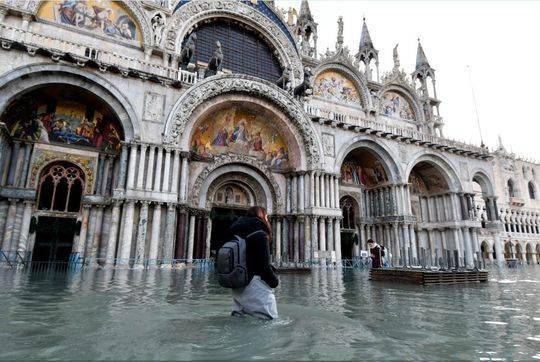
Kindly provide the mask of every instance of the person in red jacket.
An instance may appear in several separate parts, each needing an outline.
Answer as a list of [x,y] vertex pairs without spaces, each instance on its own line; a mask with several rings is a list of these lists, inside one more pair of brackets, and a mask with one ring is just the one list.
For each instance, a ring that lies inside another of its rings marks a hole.
[[384,252],[381,247],[377,242],[372,239],[369,239],[367,243],[368,247],[370,251],[372,263],[372,268],[382,268],[383,266],[383,262]]

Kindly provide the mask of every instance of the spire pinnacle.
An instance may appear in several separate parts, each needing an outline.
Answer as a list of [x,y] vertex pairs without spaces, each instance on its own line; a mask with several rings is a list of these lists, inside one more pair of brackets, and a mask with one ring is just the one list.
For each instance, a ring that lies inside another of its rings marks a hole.
[[424,66],[428,66],[426,67],[430,68],[430,66],[424,51],[420,42],[420,38],[418,38],[418,44],[416,62],[416,69],[422,68]]
[[361,50],[365,48],[374,48],[374,46],[367,26],[365,16],[363,19],[363,23],[359,48]]
[[300,12],[298,16],[300,18],[301,18],[313,21],[313,18],[310,9],[309,5],[308,0],[302,0],[301,6],[300,8]]

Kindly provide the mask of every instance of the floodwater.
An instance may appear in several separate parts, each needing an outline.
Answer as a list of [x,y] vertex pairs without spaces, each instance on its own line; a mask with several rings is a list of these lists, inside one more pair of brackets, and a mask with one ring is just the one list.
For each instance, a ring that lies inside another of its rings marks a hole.
[[161,359],[180,360],[195,359],[218,360],[225,359],[366,360],[523,360],[540,359],[540,267],[528,267],[523,269],[492,271],[489,283],[452,286],[421,286],[370,282],[366,271],[317,269],[310,275],[281,275],[281,284],[276,293],[280,318],[269,322],[229,316],[229,291],[218,287],[211,270],[160,270],[152,271],[104,270],[55,273],[37,273],[0,269],[0,359],[34,358],[39,359]]

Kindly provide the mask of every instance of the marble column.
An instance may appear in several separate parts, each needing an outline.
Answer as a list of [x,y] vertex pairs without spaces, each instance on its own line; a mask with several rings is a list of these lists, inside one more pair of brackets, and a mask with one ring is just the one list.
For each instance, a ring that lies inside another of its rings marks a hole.
[[195,221],[196,217],[194,214],[190,215],[189,228],[188,246],[187,261],[188,263],[192,263],[193,261],[194,242],[195,236]]
[[171,160],[171,149],[169,148],[165,148],[165,162],[163,176],[163,184],[162,191],[165,192],[169,192],[170,190],[170,180]]
[[119,170],[116,188],[121,189],[125,189],[127,166],[128,151],[126,143],[122,143],[121,156],[120,154],[119,165]]
[[304,213],[305,201],[305,174],[303,173],[298,176],[299,186],[298,185],[299,191],[299,203],[298,212],[300,213]]
[[134,267],[138,268],[142,268],[144,264],[146,243],[147,231],[149,208],[149,201],[142,201],[141,206],[138,225],[136,242],[135,255]]
[[30,159],[32,151],[33,145],[32,143],[26,143],[24,149],[24,159],[23,164],[21,170],[21,176],[19,180],[18,187],[22,188],[26,187],[26,182],[28,177],[28,173],[30,165]]
[[298,190],[297,185],[298,187],[297,181],[297,177],[296,175],[292,175],[291,180],[291,212],[294,213],[298,212],[298,207],[297,209],[298,201]]
[[281,218],[278,217],[276,221],[276,225],[275,246],[275,259],[277,263],[281,262],[281,242],[282,234],[281,236],[282,230],[282,222]]
[[309,186],[309,196],[310,194],[309,201],[309,206],[312,207],[316,206],[315,203],[316,188],[315,187],[315,173],[314,171],[310,171],[309,174],[310,179]]
[[102,195],[106,195],[108,194],[109,184],[109,179],[111,175],[111,166],[114,162],[114,156],[110,155],[105,157],[105,162],[104,171],[103,171],[101,188],[99,191]]
[[7,184],[10,185],[15,186],[16,184],[16,179],[15,181],[18,165],[18,161],[20,146],[20,141],[13,141],[13,144],[11,150],[11,159],[9,163],[9,167],[7,179]]
[[285,195],[285,211],[287,214],[292,212],[292,178],[289,176],[285,176],[285,184],[286,182],[285,188],[286,186]]
[[209,259],[210,258],[211,244],[212,224],[212,220],[208,215],[206,223],[206,229],[205,252],[204,259]]
[[314,253],[319,250],[319,244],[318,240],[319,236],[319,232],[318,227],[319,223],[318,221],[319,217],[315,216],[314,215],[311,219],[311,251],[309,257],[309,261],[313,261],[314,257]]
[[171,192],[176,194],[179,192],[178,187],[179,189],[178,180],[179,182],[180,162],[180,154],[179,150],[175,149],[174,152],[173,163],[171,188]]
[[334,176],[334,180],[335,198],[335,208],[340,209],[340,202],[339,183],[339,178],[337,175],[335,178]]
[[[23,217],[21,227],[21,231],[18,244],[17,251],[25,253],[27,250],[30,223],[32,215],[34,203],[35,202],[27,200],[28,201],[24,201],[24,206]],[[22,255],[23,259],[26,256]]]
[[471,237],[471,248],[474,258],[472,259],[477,259],[477,254],[480,250],[480,246],[478,241],[477,230],[476,228],[472,228],[470,229]]
[[155,203],[154,205],[152,219],[151,237],[150,242],[148,256],[148,265],[157,265],[160,236],[161,230],[161,215],[162,203]]
[[321,194],[320,189],[321,183],[320,176],[318,173],[314,175],[315,183],[314,182],[315,196],[315,205],[316,207],[320,207],[321,205]]
[[[336,254],[331,252],[335,252],[335,248],[334,241],[335,243],[334,236],[333,219],[331,218],[327,218],[326,221],[326,229],[325,229],[327,234],[326,237],[326,241],[327,245],[326,248],[328,252],[332,255]],[[330,255],[330,257],[333,263],[333,261],[331,257]]]
[[165,239],[163,242],[163,249],[162,256],[164,264],[169,264],[172,262],[174,251],[174,226],[176,223],[176,208],[174,204],[168,204],[167,207],[166,224],[165,235]]
[[[117,242],[120,219],[121,204],[119,201],[115,200],[113,204],[110,227],[109,232],[109,236],[106,249],[106,257],[105,264],[110,265],[114,264]],[[83,215],[83,226],[84,224],[84,213]],[[81,234],[82,237],[82,231]]]
[[73,246],[72,253],[77,256],[83,256],[85,248],[88,230],[90,213],[91,205],[87,204],[83,204],[82,207],[81,225],[78,238],[76,242]]
[[287,218],[283,218],[282,223],[282,260],[283,258],[283,253],[285,253],[285,261],[289,261],[290,260],[290,256],[288,252],[289,248],[288,249],[289,235],[289,230],[288,232],[289,227],[289,223]]
[[410,259],[411,265],[418,265],[418,256],[417,252],[418,248],[417,244],[416,235],[414,227],[415,226],[411,224],[410,226],[409,224],[409,232],[411,247],[411,252]]
[[331,208],[335,208],[335,191],[334,186],[335,188],[334,177],[331,175],[329,175],[328,178],[329,188],[328,186],[329,192],[329,207]]
[[330,202],[330,195],[331,197],[330,190],[330,176],[328,175],[324,175],[324,186],[325,202],[325,206],[326,208],[330,208],[331,207]]
[[395,246],[394,249],[395,250],[394,257],[394,264],[400,264],[400,263],[404,264],[404,262],[401,258],[401,250],[402,252],[401,245],[402,247],[401,242],[399,236],[398,224],[394,223],[393,225],[392,223],[392,228]]
[[335,246],[336,262],[337,266],[341,266],[341,260],[342,256],[341,247],[341,235],[340,220],[335,218],[334,223],[334,242]]
[[92,261],[92,248],[94,237],[96,218],[96,206],[92,205],[89,216],[88,229],[87,233],[86,242],[83,246],[85,262]]
[[319,258],[321,258],[321,265],[326,265],[326,256],[327,258],[326,251],[326,220],[324,217],[320,217],[319,220],[319,250],[321,251],[322,255],[322,257],[320,254]]
[[410,246],[410,237],[409,233],[408,226],[407,224],[403,224],[402,227],[402,232],[404,239],[404,259],[407,266],[411,266],[410,252],[409,254]]
[[132,239],[133,235],[134,213],[134,201],[128,199],[124,206],[123,224],[124,222],[121,244],[119,252],[118,261],[118,265],[129,265],[131,253]]
[[297,218],[295,218],[293,226],[294,228],[293,240],[294,244],[294,251],[293,249],[294,255],[294,262],[298,263],[299,262],[299,258],[300,236],[300,224]]
[[140,147],[139,163],[136,188],[139,190],[143,190],[143,185],[145,173],[147,166],[145,162],[146,160],[146,155],[147,145],[145,144],[141,144]]
[[97,260],[99,255],[98,253],[101,241],[102,232],[103,218],[104,210],[102,205],[98,205],[96,208],[95,219],[94,229],[92,242],[91,249],[91,259],[93,264],[96,265],[98,261]]
[[307,215],[304,221],[304,254],[303,261],[305,262],[311,260],[312,247],[311,226],[311,218]]
[[137,151],[138,145],[134,144],[132,144],[130,150],[129,164],[128,168],[127,179],[127,189],[133,189],[134,187],[135,177],[136,165],[137,155]]
[[187,193],[188,177],[189,175],[188,154],[182,154],[181,180],[180,183],[180,200],[183,202],[187,201],[186,200]]
[[155,169],[155,176],[154,181],[153,190],[158,192],[161,191],[162,176],[163,158],[163,149],[158,147],[157,150],[157,157]]
[[461,229],[461,230],[463,237],[464,242],[465,258],[466,266],[469,267],[473,267],[474,262],[473,261],[471,243],[470,237],[470,233],[467,227],[465,227]]
[[146,180],[145,189],[148,191],[152,191],[153,189],[154,172],[155,158],[155,153],[156,147],[152,145],[151,145],[149,150],[148,161],[148,165],[146,175]]

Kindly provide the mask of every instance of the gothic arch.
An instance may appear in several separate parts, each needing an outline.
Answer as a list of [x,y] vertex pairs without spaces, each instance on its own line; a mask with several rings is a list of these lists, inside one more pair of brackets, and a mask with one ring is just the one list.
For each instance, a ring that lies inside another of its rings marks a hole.
[[431,153],[425,153],[425,151],[419,151],[412,159],[412,160],[409,164],[405,173],[406,177],[406,180],[408,180],[413,169],[416,165],[422,162],[425,162],[430,164],[436,168],[444,178],[450,190],[451,191],[458,192],[463,190],[458,174],[455,169],[452,165],[450,161],[446,159],[443,155],[439,155]]
[[208,197],[213,182],[220,177],[227,174],[241,174],[245,175],[261,187],[263,191],[266,201],[266,205],[268,213],[283,213],[283,201],[278,183],[263,163],[253,159],[244,157],[237,155],[222,155],[215,158],[214,162],[202,170],[197,177],[191,189],[191,203],[194,207],[201,208],[207,208]]
[[188,149],[189,136],[192,128],[197,120],[196,114],[201,112],[203,108],[211,106],[211,101],[227,94],[244,95],[264,100],[283,113],[288,119],[292,129],[298,135],[300,148],[304,150],[307,161],[302,163],[301,167],[316,168],[321,160],[322,146],[309,119],[305,114],[300,104],[284,91],[271,83],[251,76],[243,75],[223,75],[208,78],[194,85],[179,98],[167,118],[164,132],[165,142],[177,145],[184,149]]
[[32,64],[34,65],[23,66],[15,69],[0,78],[0,92],[4,95],[0,100],[0,113],[1,115],[14,98],[41,86],[55,84],[67,84],[82,88],[92,93],[111,108],[119,120],[124,132],[125,140],[129,141],[140,137],[140,132],[138,118],[136,113],[129,100],[125,97],[121,91],[105,79],[92,73],[82,71],[75,67],[58,64]]
[[284,66],[288,66],[293,70],[294,80],[294,84],[300,84],[303,79],[303,65],[295,45],[290,40],[288,36],[271,20],[253,7],[236,0],[193,0],[182,6],[173,14],[165,32],[165,47],[169,50],[180,54],[182,41],[199,22],[214,18],[229,18],[247,24],[262,34],[272,45],[278,52],[280,60]]
[[313,75],[314,73],[313,79],[315,80],[319,75],[325,71],[329,71],[334,70],[345,75],[355,86],[360,96],[361,103],[360,106],[366,111],[372,108],[372,104],[371,99],[369,95],[370,93],[366,83],[365,77],[355,69],[345,64],[343,64],[331,58],[330,60],[324,61],[314,70]]
[[394,155],[392,151],[385,145],[371,139],[366,136],[359,135],[343,145],[337,154],[334,172],[340,173],[341,167],[348,154],[356,149],[363,148],[368,150],[373,154],[380,159],[386,173],[388,177],[388,181],[395,182],[402,180],[402,175],[398,165],[395,161],[398,157]]
[[[149,46],[153,45],[152,27],[150,21],[146,15],[146,11],[143,8],[139,0],[114,0],[121,2],[123,7],[125,7],[134,18],[138,24],[141,30],[142,36],[142,46]],[[26,9],[35,16],[37,16],[38,11],[42,4],[46,2],[46,0],[40,1],[28,1]]]
[[421,103],[416,94],[409,86],[393,83],[388,83],[383,86],[377,95],[377,101],[375,106],[377,116],[381,115],[380,110],[380,101],[385,93],[392,91],[397,93],[404,97],[409,103],[413,109],[415,117],[415,122],[421,123],[425,121],[424,113],[422,108]]

